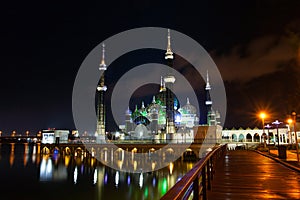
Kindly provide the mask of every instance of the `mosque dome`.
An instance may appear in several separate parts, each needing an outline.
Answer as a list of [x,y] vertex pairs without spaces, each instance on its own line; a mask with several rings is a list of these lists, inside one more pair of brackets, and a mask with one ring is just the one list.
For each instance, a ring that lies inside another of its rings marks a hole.
[[189,101],[189,98],[187,98],[187,104],[183,106],[180,110],[182,114],[197,114],[197,110],[195,106],[191,105]]

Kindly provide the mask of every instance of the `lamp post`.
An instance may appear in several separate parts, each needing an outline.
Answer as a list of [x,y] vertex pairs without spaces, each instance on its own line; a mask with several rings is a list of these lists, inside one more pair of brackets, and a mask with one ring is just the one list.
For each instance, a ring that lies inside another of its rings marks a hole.
[[297,156],[297,162],[299,162],[299,150],[297,137],[296,126],[296,116],[297,118],[296,112],[292,112],[293,120],[294,124],[294,128],[295,140],[296,144]]
[[264,148],[266,148],[266,136],[264,128],[264,119],[266,118],[266,114],[263,112],[261,112],[260,115],[260,117],[262,120],[263,134],[262,135],[264,139]]
[[287,118],[288,128],[289,134],[289,138],[290,142],[288,143],[292,144],[292,137],[291,128],[290,130],[291,126],[292,122],[293,124],[293,119],[289,118],[288,120]]
[[269,129],[273,127],[268,124],[264,127],[267,128],[268,132],[268,142],[270,145],[270,138]]
[[280,156],[280,152],[279,147],[280,149],[279,143],[280,145],[280,140],[278,128],[279,124],[283,123],[281,122],[280,122],[277,120],[271,123],[276,125],[277,132],[278,144],[278,156]]
[[281,122],[280,122],[277,120],[271,123],[276,125],[277,133],[278,142],[278,146],[279,148],[280,140],[278,128],[279,124],[283,123]]

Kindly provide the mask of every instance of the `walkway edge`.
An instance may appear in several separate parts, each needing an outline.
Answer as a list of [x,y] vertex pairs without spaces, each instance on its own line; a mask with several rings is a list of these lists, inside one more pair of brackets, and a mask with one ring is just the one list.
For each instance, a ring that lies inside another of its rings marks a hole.
[[283,161],[278,158],[276,158],[270,155],[267,155],[257,150],[252,150],[255,151],[257,153],[258,153],[275,161],[293,170],[298,172],[299,174],[300,172],[300,168],[294,166],[288,163]]

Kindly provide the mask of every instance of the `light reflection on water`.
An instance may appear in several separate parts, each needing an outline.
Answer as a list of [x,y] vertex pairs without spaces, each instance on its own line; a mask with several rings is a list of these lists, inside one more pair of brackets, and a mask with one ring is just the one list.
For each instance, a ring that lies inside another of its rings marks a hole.
[[[92,157],[84,155],[79,156],[61,155],[57,152],[52,155],[39,155],[40,149],[36,144],[0,144],[1,151],[0,158],[0,192],[2,196],[11,199],[37,199],[41,198],[46,199],[115,199],[158,199],[166,193],[186,172],[192,168],[193,162],[185,162],[180,159],[174,162],[169,163],[168,167],[153,172],[143,173],[130,173],[115,170],[104,165]],[[18,189],[18,193],[9,192],[13,189]]]

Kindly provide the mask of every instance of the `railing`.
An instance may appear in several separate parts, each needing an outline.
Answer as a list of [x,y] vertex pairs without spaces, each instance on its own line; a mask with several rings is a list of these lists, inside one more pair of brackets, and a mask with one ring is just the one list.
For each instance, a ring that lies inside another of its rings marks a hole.
[[226,153],[227,144],[216,147],[197,163],[196,163],[194,167],[163,196],[160,200],[166,200],[173,199],[171,200],[191,199],[196,200],[200,199],[207,199],[207,190],[211,190],[211,181],[213,177],[215,170],[215,165],[218,160]]

